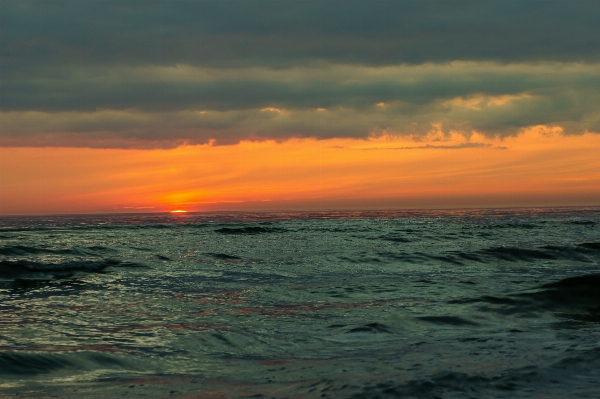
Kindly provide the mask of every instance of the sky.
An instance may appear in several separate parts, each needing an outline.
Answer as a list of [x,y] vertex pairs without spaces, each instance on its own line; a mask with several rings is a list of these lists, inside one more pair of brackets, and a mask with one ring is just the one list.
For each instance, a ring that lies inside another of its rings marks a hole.
[[377,209],[600,205],[600,23],[599,1],[283,1],[54,1],[0,0],[0,214],[31,214],[232,210]]

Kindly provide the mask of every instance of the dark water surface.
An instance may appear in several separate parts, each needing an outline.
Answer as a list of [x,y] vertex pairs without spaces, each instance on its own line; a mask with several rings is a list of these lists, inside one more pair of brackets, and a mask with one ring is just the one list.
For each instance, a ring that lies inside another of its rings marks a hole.
[[227,213],[167,215],[0,217],[0,395],[24,397],[140,397],[227,398],[231,397],[354,398],[600,398],[600,208],[369,212]]

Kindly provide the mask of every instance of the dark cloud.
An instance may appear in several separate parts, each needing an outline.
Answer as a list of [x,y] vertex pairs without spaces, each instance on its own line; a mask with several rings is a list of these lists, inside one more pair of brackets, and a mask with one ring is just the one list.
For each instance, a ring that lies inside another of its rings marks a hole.
[[156,1],[130,2],[96,1],[3,1],[0,16],[1,43],[0,145],[57,145],[109,147],[170,147],[184,143],[234,143],[244,139],[304,137],[366,137],[380,134],[425,135],[435,128],[446,134],[453,131],[468,135],[475,130],[489,136],[514,134],[531,125],[561,126],[569,134],[600,129],[600,1],[563,2],[559,1],[376,1]]
[[323,65],[316,67],[281,69],[275,71],[263,68],[241,68],[221,70],[213,68],[197,68],[186,66],[125,68],[121,67],[103,68],[55,68],[41,69],[33,76],[16,76],[4,82],[0,106],[4,110],[22,110],[61,111],[69,110],[88,111],[99,109],[137,109],[151,111],[194,109],[227,110],[271,107],[292,108],[365,107],[380,102],[400,101],[417,105],[426,104],[436,100],[468,96],[476,93],[494,96],[529,92],[543,95],[555,92],[600,90],[600,71],[594,66],[567,66],[560,64],[529,66],[522,64],[508,68],[495,64],[469,63],[375,68],[356,66]]
[[322,61],[368,65],[391,65],[405,63],[444,62],[455,60],[493,60],[502,62],[555,61],[579,61],[596,62],[600,60],[600,3],[596,1],[455,1],[278,1],[135,1],[16,1],[2,1],[3,57],[9,65],[99,63],[170,65],[177,63],[221,67],[257,65],[275,67]]
[[231,110],[179,110],[157,111],[129,110],[99,110],[90,112],[70,111],[56,112],[22,111],[0,113],[0,145],[79,145],[89,139],[89,146],[147,146],[170,147],[184,143],[205,143],[215,139],[217,144],[233,143],[246,139],[284,139],[292,137],[316,137],[320,138],[353,137],[359,138],[382,135],[411,135],[415,137],[425,136],[434,131],[447,135],[454,131],[469,136],[474,130],[489,136],[517,134],[526,127],[538,125],[560,126],[568,133],[580,133],[593,130],[600,120],[599,93],[580,90],[563,93],[528,94],[491,96],[482,94],[446,99],[437,99],[423,104],[413,104],[400,101],[373,104],[367,107],[300,108],[284,109],[275,107]]

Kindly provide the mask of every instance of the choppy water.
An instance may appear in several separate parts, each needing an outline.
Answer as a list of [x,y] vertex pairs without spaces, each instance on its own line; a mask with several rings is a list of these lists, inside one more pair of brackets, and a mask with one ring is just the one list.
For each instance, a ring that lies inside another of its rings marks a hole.
[[55,217],[4,217],[0,221],[0,395],[26,397],[240,397],[257,395],[266,397],[433,398],[493,397],[498,398],[545,397],[600,398],[600,208],[459,211],[271,213],[237,213]]

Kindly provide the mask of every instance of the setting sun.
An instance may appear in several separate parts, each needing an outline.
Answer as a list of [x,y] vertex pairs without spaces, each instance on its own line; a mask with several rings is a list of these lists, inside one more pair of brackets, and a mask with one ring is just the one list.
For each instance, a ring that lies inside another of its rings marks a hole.
[[186,213],[189,211],[185,210],[172,210],[174,211],[170,211],[170,213]]

